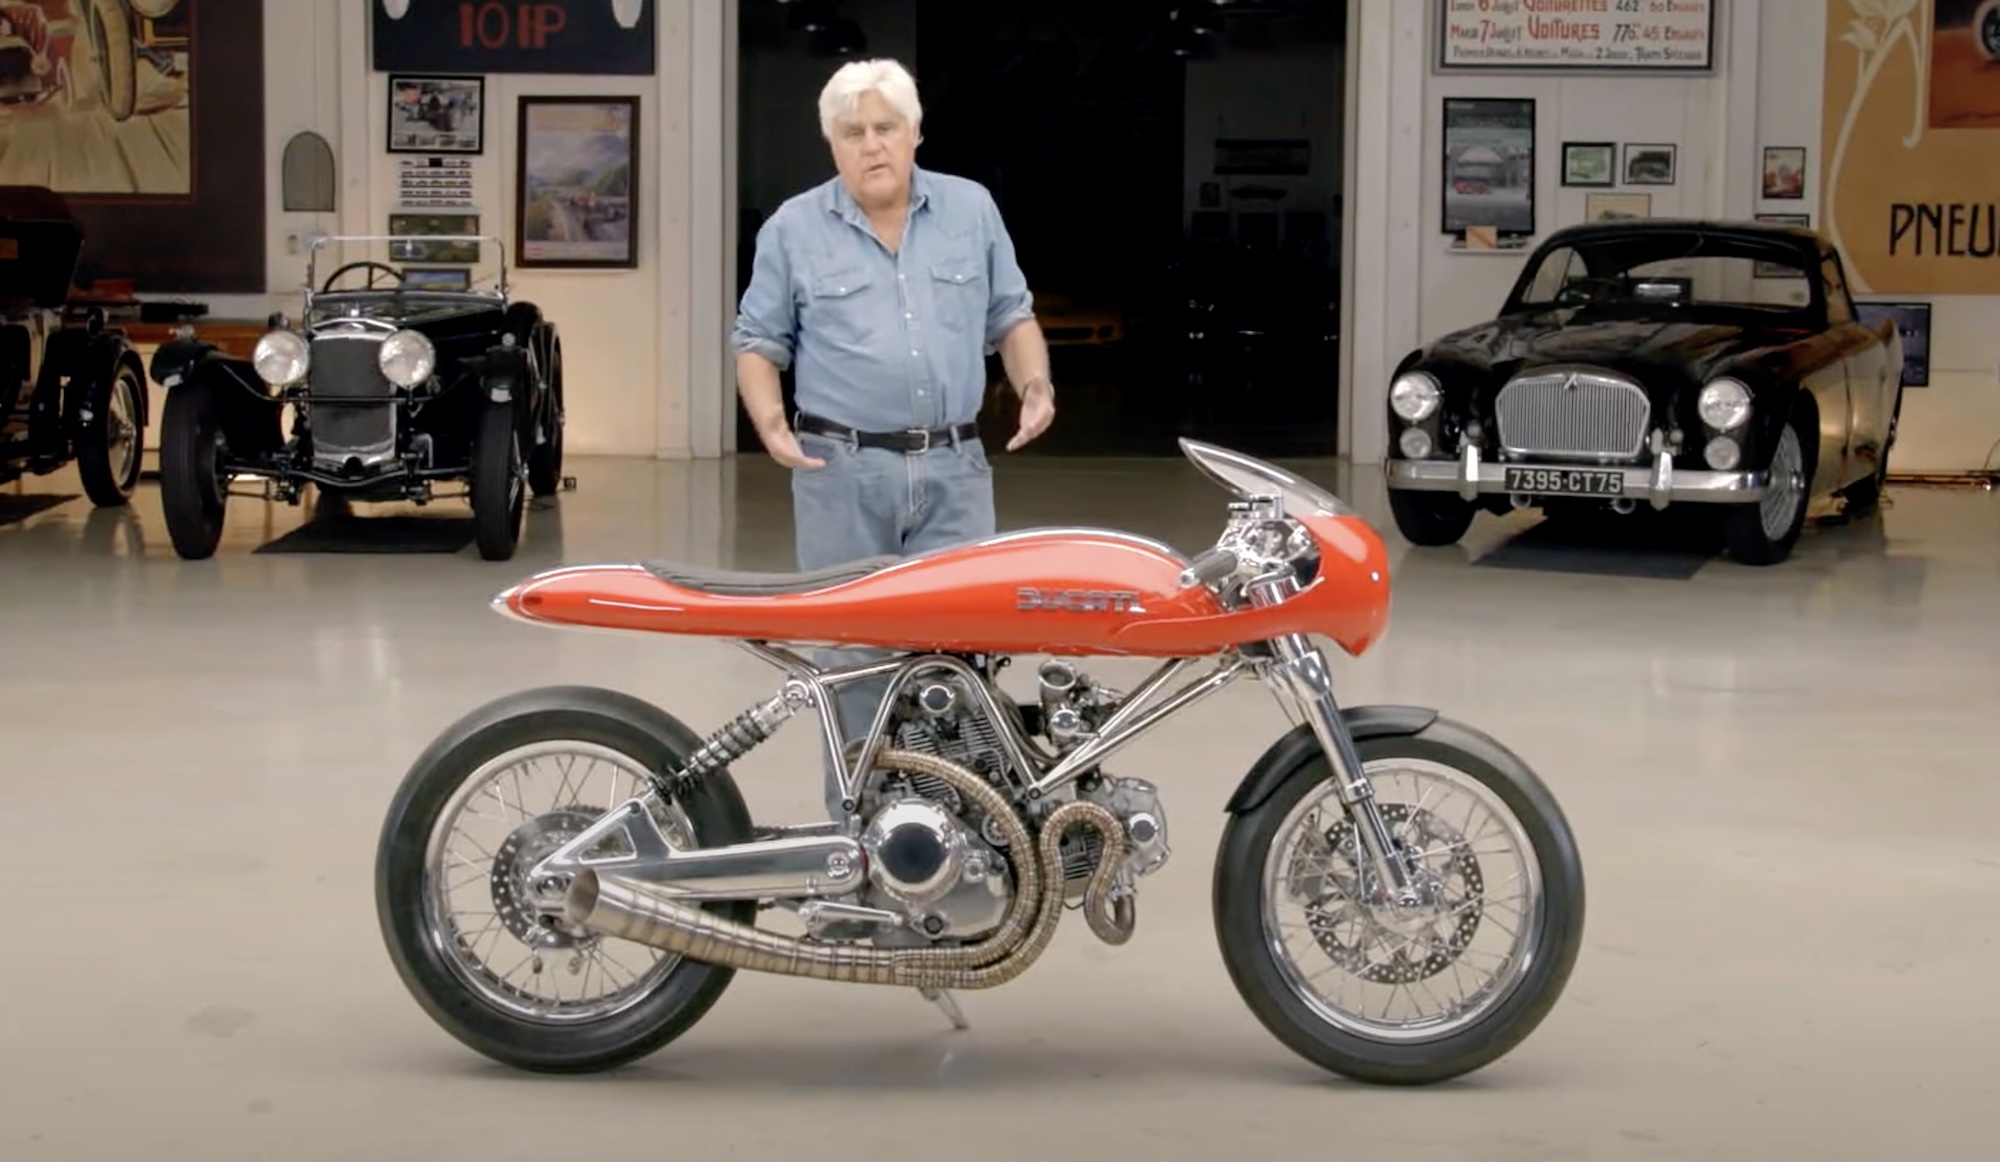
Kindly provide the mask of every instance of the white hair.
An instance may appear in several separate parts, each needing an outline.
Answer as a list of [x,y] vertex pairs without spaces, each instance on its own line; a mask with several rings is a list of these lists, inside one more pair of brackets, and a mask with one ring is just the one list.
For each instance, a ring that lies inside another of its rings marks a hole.
[[836,71],[823,88],[818,104],[822,134],[831,141],[837,123],[841,118],[853,116],[862,95],[870,91],[877,92],[896,112],[909,121],[913,130],[921,126],[922,110],[914,78],[905,67],[895,60],[885,58],[850,62]]

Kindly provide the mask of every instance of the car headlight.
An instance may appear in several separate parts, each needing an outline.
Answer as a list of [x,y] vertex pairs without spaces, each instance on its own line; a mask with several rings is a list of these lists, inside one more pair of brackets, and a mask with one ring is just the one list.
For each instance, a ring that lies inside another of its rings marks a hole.
[[1750,417],[1751,403],[1749,391],[1741,382],[1733,379],[1718,379],[1704,386],[1698,397],[1697,409],[1702,421],[1710,427],[1719,431],[1731,431],[1741,426]]
[[423,334],[409,330],[402,330],[390,335],[381,345],[378,355],[378,363],[384,375],[395,385],[407,388],[426,382],[435,367],[435,347]]
[[298,382],[306,376],[309,366],[309,348],[304,338],[290,330],[273,330],[260,337],[253,350],[253,364],[259,376],[267,383],[281,388]]
[[1421,373],[1408,373],[1399,377],[1393,382],[1389,393],[1391,409],[1400,418],[1410,423],[1421,422],[1435,412],[1441,401],[1441,393],[1437,383],[1431,376]]

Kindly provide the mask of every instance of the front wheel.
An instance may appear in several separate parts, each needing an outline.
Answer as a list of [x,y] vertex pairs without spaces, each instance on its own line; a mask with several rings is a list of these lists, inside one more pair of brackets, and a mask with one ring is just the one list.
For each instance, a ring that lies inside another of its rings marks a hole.
[[516,553],[523,526],[526,502],[523,459],[518,434],[510,408],[490,406],[483,411],[474,444],[470,500],[474,512],[476,540],[481,557],[487,560],[509,560]]
[[1580,952],[1585,908],[1583,873],[1575,841],[1554,796],[1528,766],[1491,737],[1441,718],[1413,736],[1358,739],[1359,754],[1394,842],[1415,852],[1426,903],[1401,909],[1388,899],[1338,797],[1331,767],[1318,749],[1257,806],[1227,821],[1213,884],[1213,908],[1222,957],[1237,990],[1258,1020],[1285,1046],[1324,1069],[1367,1083],[1427,1085],[1481,1069],[1517,1047],[1553,1009]]
[[[649,773],[676,769],[702,742],[680,721],[643,701],[612,691],[578,686],[525,691],[478,708],[445,731],[413,764],[392,804],[380,836],[376,872],[377,916],[395,969],[421,1007],[454,1038],[496,1061],[530,1071],[571,1073],[609,1069],[642,1058],[677,1038],[709,1011],[732,979],[735,971],[545,920],[546,910],[527,874],[535,864],[622,802],[648,793]],[[654,819],[675,846],[702,848],[751,840],[750,812],[726,772],[713,772],[670,804],[651,798]],[[720,916],[743,924],[755,921],[754,900],[704,905]]]
[[1465,535],[1477,514],[1476,506],[1459,495],[1444,492],[1392,489],[1388,492],[1391,512],[1400,533],[1413,545],[1424,547],[1440,547],[1456,543]]
[[227,478],[223,470],[225,444],[215,387],[205,379],[197,376],[169,390],[162,410],[160,446],[160,484],[163,515],[173,548],[182,559],[199,560],[214,555],[223,533],[227,500]]

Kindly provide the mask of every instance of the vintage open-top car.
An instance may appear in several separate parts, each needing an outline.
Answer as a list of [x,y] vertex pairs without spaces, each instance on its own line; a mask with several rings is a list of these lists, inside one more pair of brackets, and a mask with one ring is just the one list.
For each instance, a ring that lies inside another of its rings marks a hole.
[[[315,239],[310,250],[303,316],[296,324],[276,315],[249,358],[232,357],[186,332],[157,350],[151,373],[168,390],[160,429],[161,492],[166,523],[177,553],[189,559],[211,556],[219,543],[231,484],[239,476],[263,478],[258,496],[299,504],[307,485],[356,500],[430,502],[439,482],[462,482],[474,513],[478,549],[486,560],[510,559],[518,545],[528,492],[545,497],[562,487],[564,415],[561,343],[557,327],[531,302],[509,299],[504,243],[485,236],[348,236]],[[496,280],[473,282],[469,268],[403,268],[362,255],[472,262],[488,248],[499,257]],[[321,280],[321,254],[331,248],[342,256]]]
[[99,507],[126,505],[138,482],[149,401],[143,365],[120,329],[107,325],[101,308],[70,304],[70,291],[86,237],[64,199],[44,187],[0,187],[0,484],[31,474],[46,475],[74,463],[87,496]]
[[1577,225],[1554,232],[1533,252],[1495,320],[1446,335],[1401,361],[1388,391],[1390,448],[1386,471],[1391,509],[1402,535],[1417,545],[1443,545],[1462,538],[1480,508],[1595,506],[1626,513],[1638,506],[1713,505],[1729,552],[1743,564],[1772,564],[1791,553],[1813,498],[1837,492],[1854,508],[1875,503],[1885,482],[1902,399],[1902,343],[1891,321],[1872,328],[1859,320],[1836,248],[1811,229],[1763,223],[1638,219]]

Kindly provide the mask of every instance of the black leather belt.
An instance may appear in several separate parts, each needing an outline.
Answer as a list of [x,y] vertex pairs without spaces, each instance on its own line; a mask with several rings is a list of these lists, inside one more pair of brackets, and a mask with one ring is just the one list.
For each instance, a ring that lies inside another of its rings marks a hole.
[[801,411],[796,418],[797,430],[851,443],[861,447],[879,448],[911,454],[927,452],[935,445],[978,439],[978,425],[971,422],[931,429],[917,428],[888,432],[863,432]]

